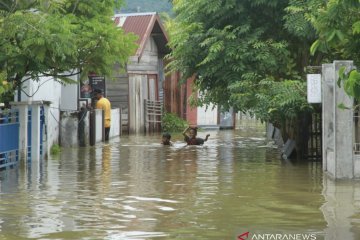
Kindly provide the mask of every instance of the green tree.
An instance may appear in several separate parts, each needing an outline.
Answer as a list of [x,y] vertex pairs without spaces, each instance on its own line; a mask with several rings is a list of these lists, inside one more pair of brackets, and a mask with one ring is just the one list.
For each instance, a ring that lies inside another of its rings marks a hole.
[[[312,53],[320,52],[334,57],[331,59],[344,60],[353,60],[355,65],[359,67],[360,61],[360,2],[356,0],[328,1],[313,0],[309,3],[318,5],[318,10],[312,12],[312,22],[318,33],[318,39],[313,44],[311,48]],[[349,73],[345,73],[343,68],[340,74],[340,78],[338,82],[339,86],[343,85],[345,92],[359,101],[360,99],[360,74],[358,70],[354,69]]]
[[95,72],[102,75],[110,75],[114,69],[114,62],[124,66],[136,47],[134,35],[125,35],[123,30],[115,27],[111,19],[114,9],[120,6],[121,1],[106,0],[62,0],[58,1],[40,0],[25,0],[21,1],[3,0],[0,4],[0,33],[2,37],[0,41],[0,72],[4,72],[6,79],[11,85],[13,90],[20,88],[23,82],[29,80],[38,80],[43,76],[51,76],[64,83],[68,82],[68,76],[80,74],[82,78],[87,76],[89,72]]
[[196,101],[198,105],[213,103],[218,104],[226,109],[231,106],[240,111],[254,114],[262,120],[274,123],[279,127],[284,128],[286,122],[293,122],[295,129],[302,115],[312,112],[312,108],[306,101],[305,67],[309,65],[318,65],[323,56],[321,54],[309,55],[309,48],[316,37],[316,33],[308,16],[309,6],[298,0],[246,0],[242,1],[228,0],[198,0],[194,1],[174,0],[175,19],[167,24],[170,31],[170,45],[174,52],[168,57],[173,60],[169,66],[170,70],[176,70],[181,72],[184,79],[196,75],[195,86],[204,96]]

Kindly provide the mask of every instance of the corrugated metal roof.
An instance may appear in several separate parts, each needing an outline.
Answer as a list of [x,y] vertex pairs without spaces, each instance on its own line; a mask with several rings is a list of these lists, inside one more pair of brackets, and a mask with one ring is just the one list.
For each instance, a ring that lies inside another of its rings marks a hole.
[[138,44],[141,44],[144,40],[147,34],[148,29],[150,26],[151,21],[154,16],[155,15],[145,15],[141,16],[128,16],[123,24],[122,28],[128,33],[129,32],[135,33],[135,34],[139,36],[139,38],[137,41]]
[[135,34],[139,37],[136,43],[140,45],[139,46],[136,52],[137,57],[141,55],[145,47],[146,42],[149,37],[152,33],[160,34],[161,36],[157,36],[155,40],[159,46],[159,50],[163,53],[167,53],[169,50],[166,45],[168,41],[167,35],[160,21],[160,19],[156,12],[150,12],[148,13],[144,13],[122,14],[118,14],[114,16],[114,23],[118,26],[123,28],[126,33],[130,33],[130,32]]

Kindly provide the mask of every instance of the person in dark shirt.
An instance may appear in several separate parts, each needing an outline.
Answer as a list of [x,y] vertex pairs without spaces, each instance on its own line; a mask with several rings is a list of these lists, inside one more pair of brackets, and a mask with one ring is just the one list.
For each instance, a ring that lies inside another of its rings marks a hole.
[[187,145],[201,145],[205,143],[208,139],[210,135],[211,134],[207,134],[205,138],[206,139],[198,138],[197,137],[197,127],[190,127],[190,126],[183,131],[184,141],[187,142]]
[[164,133],[162,136],[162,144],[165,145],[169,145],[171,146],[172,144],[170,140],[171,140],[171,135],[168,133]]

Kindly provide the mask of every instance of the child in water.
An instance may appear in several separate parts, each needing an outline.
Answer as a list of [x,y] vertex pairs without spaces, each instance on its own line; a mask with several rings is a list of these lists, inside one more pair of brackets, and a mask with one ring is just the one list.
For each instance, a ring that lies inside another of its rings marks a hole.
[[[195,137],[197,136],[197,127],[190,127],[190,126],[183,131],[184,141],[187,142],[187,145],[201,145],[205,143],[208,139],[210,135],[211,134],[207,134],[205,138],[205,139]],[[188,135],[187,133],[188,131]]]
[[172,144],[170,140],[171,140],[171,135],[168,133],[164,133],[162,136],[162,142],[161,144],[165,145],[169,145],[171,146]]

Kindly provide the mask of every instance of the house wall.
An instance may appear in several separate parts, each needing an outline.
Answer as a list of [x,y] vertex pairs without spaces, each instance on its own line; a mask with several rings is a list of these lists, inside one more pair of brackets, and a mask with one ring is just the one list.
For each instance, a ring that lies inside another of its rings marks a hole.
[[175,114],[179,117],[186,119],[187,99],[188,99],[187,92],[187,85],[185,84],[181,84],[180,81],[180,76],[179,72],[172,72],[172,73],[166,76],[163,84],[164,96],[164,105],[165,111],[171,113]]
[[[145,48],[141,57],[134,56],[130,57],[130,62],[127,67],[128,76],[129,82],[128,86],[129,92],[128,101],[128,127],[129,133],[143,133],[145,130],[145,123],[144,100],[149,98],[149,93],[151,97],[152,96],[156,95],[157,101],[159,94],[158,88],[159,84],[159,59],[158,50],[154,40],[151,36],[145,46]],[[155,78],[158,83],[151,82],[148,80]]]
[[200,126],[217,126],[218,122],[218,107],[213,105],[214,104],[211,104],[207,107],[205,106],[197,108],[197,125]]
[[[188,102],[187,104],[186,115],[186,119],[190,125],[197,125],[197,121],[198,115],[197,107],[192,107]],[[192,85],[194,81],[195,78],[192,78],[187,80],[186,89],[187,95],[186,95],[188,100],[191,95],[192,93]]]
[[148,98],[148,86],[147,75],[129,74],[129,94],[130,92],[129,99],[129,125],[128,123],[130,133],[140,133],[144,132],[145,128],[145,121],[144,104],[144,100]]
[[[144,107],[144,100],[149,98],[149,92],[151,96],[156,95],[156,100],[162,98],[161,93],[159,90],[162,86],[163,66],[162,60],[160,58],[159,60],[158,49],[154,40],[151,36],[146,44],[142,56],[132,56],[129,58],[129,62],[126,68],[126,73],[118,74],[112,77],[111,81],[106,80],[107,97],[110,101],[113,108],[121,108],[122,114],[122,129],[125,133],[127,131],[130,133],[140,133],[144,131],[145,122]],[[155,78],[157,82],[148,82],[150,78]],[[117,71],[120,67],[116,65],[115,67]]]
[[108,78],[106,81],[106,90],[107,94],[106,96],[109,100],[111,103],[112,108],[117,108],[121,109],[122,117],[122,125],[123,131],[127,131],[128,125],[128,120],[129,106],[128,108],[129,100],[129,77],[127,73],[122,73],[124,74],[118,74],[111,78],[109,82]]
[[154,40],[151,36],[146,43],[145,46],[143,53],[141,56],[131,56],[129,59],[129,63],[127,67],[127,72],[133,74],[159,74],[159,58],[158,49]]
[[60,109],[63,111],[70,111],[68,110],[74,111],[78,110],[78,102],[77,104],[78,98],[78,84],[69,84],[67,85],[61,85],[61,94]]

